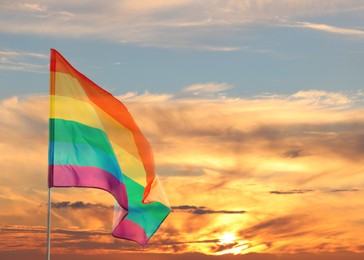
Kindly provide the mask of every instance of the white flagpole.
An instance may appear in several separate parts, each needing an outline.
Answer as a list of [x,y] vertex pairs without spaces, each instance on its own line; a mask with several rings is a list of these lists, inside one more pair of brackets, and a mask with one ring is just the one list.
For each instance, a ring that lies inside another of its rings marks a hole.
[[47,260],[50,260],[50,237],[51,219],[51,189],[49,186],[48,191],[48,207],[47,224],[47,248],[46,252],[47,256]]
[[[51,194],[50,177],[50,173],[49,169],[51,168],[48,168],[48,205],[47,224],[47,243],[46,241],[47,247],[46,251],[47,259],[48,260],[50,260],[50,242],[51,216]],[[49,104],[50,113],[52,114],[53,113],[54,115],[54,105],[51,100],[52,99],[49,99],[50,103]],[[51,94],[52,84],[52,75],[50,72],[50,84],[49,89]],[[50,62],[50,68],[51,70],[52,62],[52,50],[51,48]],[[50,123],[49,126],[49,134],[51,134],[50,127]]]

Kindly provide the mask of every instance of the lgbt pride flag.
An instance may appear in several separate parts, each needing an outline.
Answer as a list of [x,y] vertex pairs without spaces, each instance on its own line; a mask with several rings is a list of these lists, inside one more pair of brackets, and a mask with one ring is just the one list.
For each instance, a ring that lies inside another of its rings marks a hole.
[[136,241],[144,247],[170,212],[169,204],[163,189],[156,174],[153,156],[150,145],[139,129],[126,107],[109,93],[98,86],[78,71],[59,53],[51,48],[50,73],[50,108],[49,131],[49,187],[86,187],[102,189],[112,194],[115,199],[114,222],[112,235],[116,237]]

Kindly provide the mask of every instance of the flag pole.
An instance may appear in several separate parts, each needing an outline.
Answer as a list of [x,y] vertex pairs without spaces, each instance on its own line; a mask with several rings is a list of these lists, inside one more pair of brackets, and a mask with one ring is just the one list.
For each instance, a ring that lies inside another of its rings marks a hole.
[[47,260],[50,260],[50,236],[51,218],[51,189],[52,188],[48,187],[48,207],[47,224],[47,248],[46,252],[47,256]]

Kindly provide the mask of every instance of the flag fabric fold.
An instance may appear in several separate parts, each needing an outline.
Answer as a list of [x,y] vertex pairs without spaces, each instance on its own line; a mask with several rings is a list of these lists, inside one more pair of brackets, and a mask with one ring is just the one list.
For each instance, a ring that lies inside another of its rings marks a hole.
[[59,53],[51,48],[50,73],[50,108],[49,131],[49,169],[48,178],[49,187],[85,187],[102,189],[110,193],[115,199],[113,236],[137,242],[144,247],[150,238],[156,231],[170,212],[168,200],[155,172],[154,160],[150,145],[143,135],[125,106],[117,99],[79,72]]

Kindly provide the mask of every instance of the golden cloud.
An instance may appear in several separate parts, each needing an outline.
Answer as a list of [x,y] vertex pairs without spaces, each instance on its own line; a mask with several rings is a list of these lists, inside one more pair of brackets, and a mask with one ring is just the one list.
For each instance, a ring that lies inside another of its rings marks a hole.
[[[182,93],[174,96],[170,95],[134,94],[123,95],[122,99],[134,116],[138,124],[152,145],[159,174],[174,210],[153,238],[146,252],[199,252],[209,254],[261,252],[280,253],[335,251],[339,250],[362,251],[364,224],[362,220],[364,183],[362,179],[364,164],[361,159],[364,153],[364,108],[357,98],[340,93],[330,93],[318,91],[296,93],[290,96],[272,96],[264,98],[236,99],[220,96],[200,97],[195,95],[191,98]],[[3,119],[0,124],[1,143],[0,205],[3,209],[0,214],[2,225],[45,226],[47,165],[47,113],[48,101],[46,97],[34,96],[21,99],[16,97],[3,100],[0,104],[0,115]],[[106,251],[121,247],[128,251],[140,250],[128,241],[112,245],[116,240],[106,235],[111,231],[112,197],[98,190],[84,189],[53,189],[53,227],[57,229],[60,249],[69,238],[75,244],[72,250],[83,252],[90,243],[88,235],[82,238],[78,235],[62,237],[66,231],[73,232],[79,230],[88,234],[100,232],[93,247]],[[227,236],[234,239],[228,243],[223,239]]]

